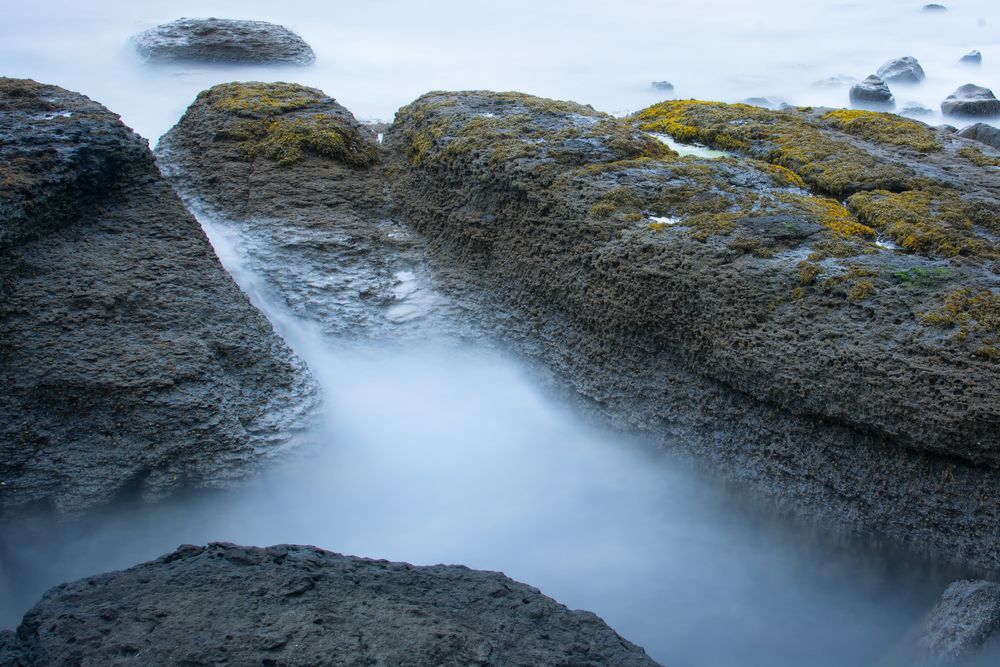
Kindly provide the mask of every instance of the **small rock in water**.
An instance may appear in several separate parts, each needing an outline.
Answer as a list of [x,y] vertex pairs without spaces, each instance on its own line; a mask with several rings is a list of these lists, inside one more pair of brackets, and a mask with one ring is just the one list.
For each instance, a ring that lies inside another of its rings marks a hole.
[[1000,129],[984,123],[976,123],[962,129],[958,134],[962,137],[970,139],[984,143],[1000,150]]
[[744,100],[743,103],[748,105],[757,106],[773,110],[785,110],[795,108],[795,106],[780,98],[774,97],[752,97]]
[[201,62],[267,64],[284,63],[306,65],[315,62],[315,56],[311,48],[297,34],[282,26],[266,22],[209,18],[205,19],[182,18],[145,31],[132,38],[136,48],[145,59],[152,62],[194,61]]
[[955,116],[986,117],[1000,115],[1000,102],[990,89],[973,84],[964,84],[942,102],[941,109],[943,114]]
[[879,78],[886,82],[899,83],[915,84],[924,80],[926,76],[918,61],[914,58],[910,56],[906,56],[889,60],[879,67],[876,73]]
[[848,75],[838,74],[824,79],[813,82],[811,85],[817,88],[837,88],[853,84],[857,82],[856,78]]
[[981,65],[982,61],[982,56],[980,51],[976,50],[972,50],[967,54],[962,57],[959,62],[962,64],[971,65]]
[[863,81],[852,86],[849,95],[851,103],[854,106],[878,109],[886,109],[894,107],[894,98],[887,84],[878,76],[870,75]]
[[922,9],[925,11],[947,11],[947,7],[940,4],[933,3],[924,5]]
[[912,116],[926,116],[931,115],[934,113],[932,109],[926,107],[916,102],[907,102],[903,107],[900,113],[903,115]]
[[919,664],[930,665],[944,665],[965,664],[971,660],[976,664],[997,664],[982,662],[984,650],[993,656],[1000,638],[1000,585],[982,580],[960,580],[950,584],[924,623],[918,646],[921,654]]
[[654,81],[651,85],[653,89],[657,90],[666,91],[674,91],[674,86],[671,82],[667,81]]

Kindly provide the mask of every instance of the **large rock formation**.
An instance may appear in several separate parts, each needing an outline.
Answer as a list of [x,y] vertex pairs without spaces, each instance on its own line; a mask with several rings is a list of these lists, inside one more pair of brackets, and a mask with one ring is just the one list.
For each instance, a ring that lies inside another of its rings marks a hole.
[[78,94],[26,80],[0,79],[0,327],[0,518],[42,508],[72,514],[132,492],[155,498],[177,488],[228,485],[252,469],[252,463],[282,442],[315,400],[313,384],[304,368],[222,268],[201,229],[159,173],[145,142],[103,107]]
[[424,263],[414,234],[389,216],[377,135],[322,91],[294,84],[250,82],[219,85],[200,94],[176,126],[158,142],[157,158],[167,177],[192,206],[228,229],[238,230],[253,269],[270,283],[295,315],[318,321],[328,334],[366,339],[401,335],[439,306],[429,292],[422,275]]
[[943,115],[972,118],[979,117],[1000,117],[1000,102],[990,89],[973,84],[965,84],[957,89],[942,102],[941,107]]
[[140,56],[151,62],[191,61],[195,62],[249,64],[289,64],[306,65],[314,62],[315,56],[311,48],[297,34],[285,27],[267,22],[210,18],[183,18],[149,29],[132,38]]
[[[728,479],[747,482],[785,506],[850,527],[874,532],[938,557],[989,567],[1000,566],[1000,505],[994,492],[1000,479],[1000,405],[997,401],[1000,322],[997,267],[1000,193],[991,163],[999,153],[899,116],[859,111],[771,111],[755,107],[686,101],[666,102],[623,121],[582,106],[510,93],[430,93],[400,111],[385,140],[395,205],[427,239],[438,268],[481,287],[484,298],[518,314],[494,323],[516,345],[522,341],[611,414],[691,451]],[[737,152],[746,157],[712,161],[678,157],[652,138],[652,132]]]
[[121,664],[127,660],[142,664],[387,665],[454,665],[651,666],[656,664],[639,648],[619,636],[593,613],[571,610],[527,586],[498,573],[472,570],[461,566],[422,567],[338,555],[312,547],[276,546],[265,549],[213,543],[207,547],[185,546],[157,560],[123,571],[97,576],[52,588],[26,616],[16,633],[0,633],[0,659],[5,664]]

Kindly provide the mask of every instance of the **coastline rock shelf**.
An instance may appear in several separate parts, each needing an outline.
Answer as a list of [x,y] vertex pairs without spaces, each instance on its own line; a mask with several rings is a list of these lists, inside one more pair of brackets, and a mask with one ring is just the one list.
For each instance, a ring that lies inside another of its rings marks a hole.
[[33,665],[108,664],[360,665],[367,664],[411,666],[450,665],[656,666],[643,650],[620,637],[593,613],[571,610],[527,586],[498,573],[472,570],[461,566],[424,567],[344,556],[311,547],[285,545],[263,548],[214,543],[206,547],[185,546],[157,560],[123,571],[96,576],[52,589],[27,615],[16,633],[0,632],[0,663]]
[[41,511],[75,515],[129,494],[156,499],[176,489],[229,486],[253,469],[256,461],[284,443],[316,402],[316,388],[307,371],[221,267],[202,230],[158,171],[145,142],[103,107],[78,94],[26,80],[0,79],[0,315],[0,516],[4,520]]
[[[621,121],[579,105],[504,92],[429,93],[401,110],[384,138],[394,203],[430,244],[439,266],[464,267],[466,280],[499,297],[538,338],[546,360],[610,413],[686,448],[727,479],[744,482],[787,507],[855,529],[872,532],[945,560],[995,570],[1000,564],[1000,474],[1000,404],[997,400],[1000,323],[997,265],[1000,152],[896,115],[859,111],[787,110],[687,101],[665,102]],[[744,156],[712,161],[678,156],[650,139],[657,132]]]

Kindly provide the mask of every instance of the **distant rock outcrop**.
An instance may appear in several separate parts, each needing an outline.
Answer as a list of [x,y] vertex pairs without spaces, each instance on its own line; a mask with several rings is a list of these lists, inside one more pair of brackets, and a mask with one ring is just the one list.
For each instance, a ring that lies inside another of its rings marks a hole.
[[314,51],[297,34],[282,26],[266,22],[210,18],[183,18],[145,31],[132,38],[139,53],[150,62],[194,61],[201,62],[263,64],[293,64],[306,65],[315,62]]
[[981,52],[977,50],[973,50],[968,53],[961,58],[959,62],[962,64],[979,66],[982,62],[982,57]]
[[425,567],[345,556],[310,547],[287,545],[261,548],[214,543],[206,547],[184,546],[160,559],[122,571],[92,577],[53,588],[26,615],[16,633],[0,633],[0,660],[5,664],[44,665],[181,664],[286,665],[380,665],[417,666],[514,665],[653,667],[657,664],[640,648],[622,638],[593,613],[568,609],[535,589],[498,573],[444,565]]
[[894,107],[894,98],[887,84],[876,75],[871,75],[862,81],[852,86],[849,92],[849,96],[851,104],[859,107],[882,110]]
[[222,268],[202,230],[160,174],[145,142],[103,107],[81,95],[27,80],[0,79],[0,336],[0,517],[5,519],[36,509],[71,515],[131,493],[154,499],[179,488],[227,486],[237,480],[302,422],[303,412],[315,402],[315,389],[308,372]]
[[941,103],[942,114],[963,117],[987,117],[1000,116],[1000,102],[990,89],[973,84],[966,84],[958,88]]
[[891,83],[916,84],[924,80],[926,76],[918,61],[914,58],[910,56],[895,58],[888,61],[879,67],[876,73],[877,77],[881,78],[884,82]]

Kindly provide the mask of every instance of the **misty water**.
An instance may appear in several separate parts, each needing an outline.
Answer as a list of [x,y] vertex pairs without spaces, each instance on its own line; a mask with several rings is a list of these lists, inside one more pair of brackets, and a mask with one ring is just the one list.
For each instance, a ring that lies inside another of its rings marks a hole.
[[[416,343],[350,341],[325,335],[316,323],[292,314],[247,258],[246,241],[234,227],[202,219],[225,266],[314,372],[325,394],[320,421],[285,458],[270,465],[260,479],[241,491],[204,493],[151,506],[115,508],[82,524],[54,526],[40,521],[5,536],[0,589],[0,627],[11,627],[49,585],[157,557],[183,543],[233,541],[247,544],[306,543],[345,553],[425,564],[444,562],[504,571],[572,607],[592,610],[658,660],[671,665],[873,665],[900,643],[947,583],[946,573],[866,543],[830,535],[776,517],[645,443],[604,427],[561,399],[530,363],[505,350],[502,341],[462,342],[429,322]],[[153,141],[175,123],[199,90],[230,80],[290,80],[320,87],[364,119],[391,119],[398,107],[433,89],[501,89],[572,99],[615,114],[635,111],[664,98],[648,84],[665,78],[676,85],[672,96],[734,101],[768,95],[796,104],[844,106],[848,85],[812,85],[838,75],[862,79],[890,56],[916,55],[929,76],[922,86],[894,91],[900,104],[913,100],[933,109],[957,86],[971,81],[1000,90],[1000,15],[993,0],[955,0],[945,14],[920,12],[921,2],[812,2],[709,0],[702,2],[478,2],[377,0],[343,5],[323,2],[5,2],[0,27],[0,75],[33,78],[85,93],[120,114],[126,123]],[[178,16],[213,16],[272,20],[295,29],[316,49],[317,65],[306,68],[147,66],[139,61],[126,40],[137,31]],[[983,52],[982,68],[959,67],[958,58],[973,48]],[[401,275],[400,296],[412,294],[412,274]]]

